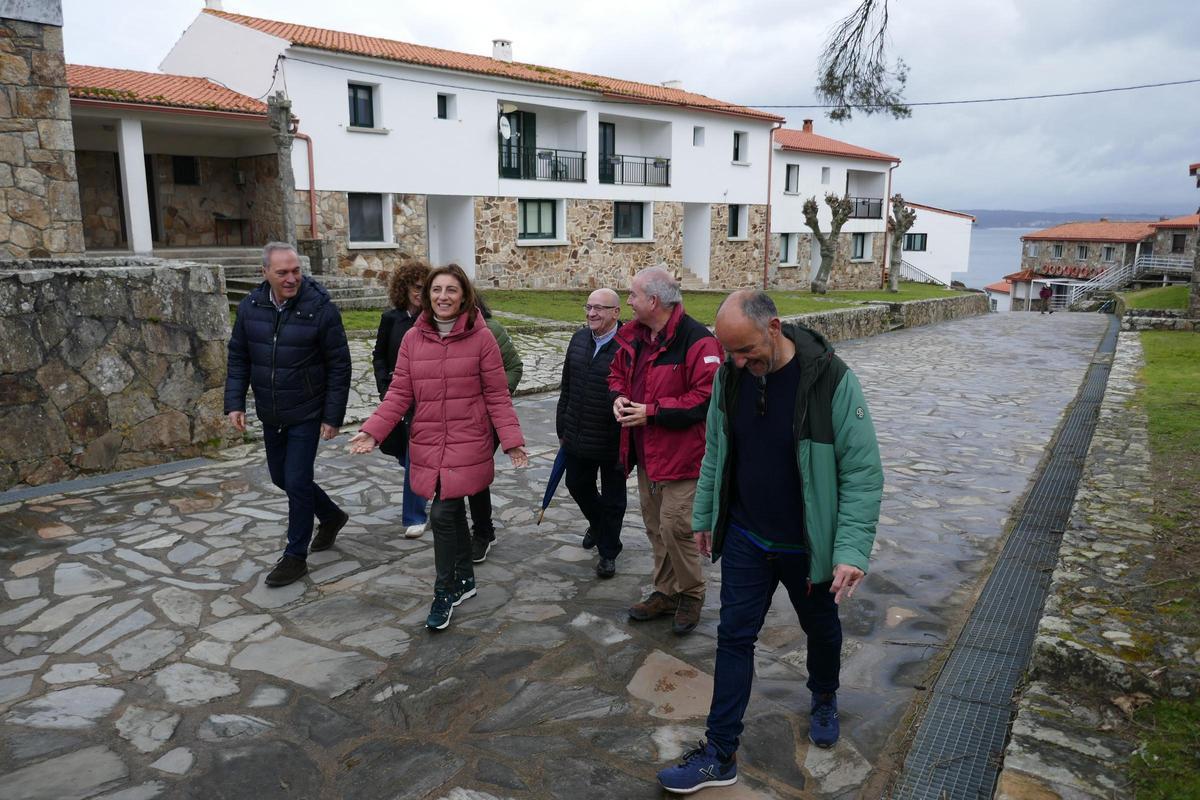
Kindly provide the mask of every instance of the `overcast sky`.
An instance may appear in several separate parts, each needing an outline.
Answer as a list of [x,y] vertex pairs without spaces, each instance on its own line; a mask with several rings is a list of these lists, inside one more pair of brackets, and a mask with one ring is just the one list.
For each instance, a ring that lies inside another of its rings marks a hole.
[[[830,26],[854,7],[857,1],[765,0],[609,0],[603,3],[430,2],[426,0],[224,0],[227,11],[490,55],[492,38],[512,38],[515,60],[649,82],[679,79],[689,90],[745,105],[812,104],[816,58]],[[812,116],[818,133],[901,156],[895,187],[914,201],[952,208],[1119,210],[1174,214],[1191,213],[1200,205],[1200,192],[1187,174],[1187,165],[1200,161],[1200,88],[1199,84],[1084,97],[916,109],[907,121],[860,115],[845,125],[828,121],[818,109],[778,109],[793,128]],[[1036,94],[1200,78],[1200,1],[1172,0],[1136,3],[1116,0],[891,0],[891,50],[910,65],[909,102]],[[162,58],[203,6],[202,0],[63,0],[65,49],[70,63],[157,71]]]

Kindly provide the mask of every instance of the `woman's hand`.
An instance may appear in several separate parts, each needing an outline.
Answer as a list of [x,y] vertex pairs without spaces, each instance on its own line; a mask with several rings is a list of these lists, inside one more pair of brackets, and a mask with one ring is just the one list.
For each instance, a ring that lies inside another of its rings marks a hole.
[[527,467],[529,462],[528,456],[523,447],[516,447],[509,450],[505,451],[514,466],[519,467]]
[[354,454],[363,454],[372,452],[377,446],[376,440],[368,433],[361,431],[349,440],[349,451]]

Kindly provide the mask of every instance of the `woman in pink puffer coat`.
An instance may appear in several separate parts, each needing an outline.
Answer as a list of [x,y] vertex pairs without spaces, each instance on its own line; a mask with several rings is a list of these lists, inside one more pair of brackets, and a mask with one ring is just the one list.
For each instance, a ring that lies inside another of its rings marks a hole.
[[459,266],[451,265],[432,270],[423,287],[423,311],[401,343],[391,383],[381,404],[351,440],[352,453],[370,453],[415,406],[409,439],[411,486],[418,495],[433,498],[429,514],[435,549],[435,595],[426,626],[439,630],[448,626],[453,607],[476,593],[464,498],[489,486],[494,477],[494,431],[516,467],[528,464],[518,419],[511,402],[499,347],[476,307],[473,286]]

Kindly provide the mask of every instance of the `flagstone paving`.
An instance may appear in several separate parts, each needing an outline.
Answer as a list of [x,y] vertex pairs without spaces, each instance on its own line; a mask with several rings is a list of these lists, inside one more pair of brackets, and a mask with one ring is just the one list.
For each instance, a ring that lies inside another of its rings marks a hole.
[[[235,449],[218,465],[0,507],[0,798],[289,797],[513,799],[525,798],[660,797],[653,773],[702,737],[715,648],[720,569],[713,567],[702,625],[689,637],[673,637],[668,620],[633,624],[624,609],[647,590],[651,562],[632,483],[623,551],[614,580],[596,580],[593,556],[577,547],[584,526],[563,488],[538,527],[533,518],[555,454],[554,393],[516,401],[533,462],[527,470],[501,463],[493,490],[499,542],[477,571],[479,594],[456,609],[449,630],[432,634],[422,626],[432,592],[433,555],[429,534],[413,541],[400,535],[400,473],[393,459],[346,454],[346,435],[320,449],[318,480],[352,517],[332,550],[312,555],[310,577],[279,590],[261,584],[281,548],[287,499],[270,485],[259,444]],[[740,757],[741,783],[705,793],[705,798],[853,797],[881,763],[932,659],[966,610],[1014,504],[1025,489],[1086,369],[1106,323],[1098,314],[1008,315],[968,319],[837,346],[864,383],[883,447],[887,484],[872,573],[843,611],[846,638],[840,699],[843,740],[829,752],[807,746],[804,638],[781,592],[760,636],[755,689]],[[552,376],[554,344],[530,374]]]

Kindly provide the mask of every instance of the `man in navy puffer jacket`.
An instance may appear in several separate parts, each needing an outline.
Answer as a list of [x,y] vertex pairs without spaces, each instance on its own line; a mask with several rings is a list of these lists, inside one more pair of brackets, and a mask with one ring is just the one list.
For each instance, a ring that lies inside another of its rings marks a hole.
[[[308,550],[327,550],[349,518],[314,481],[314,465],[319,437],[328,440],[336,436],[343,422],[351,378],[351,359],[340,313],[321,284],[303,276],[297,250],[287,243],[271,242],[263,250],[264,282],[240,302],[228,349],[228,364],[224,406],[231,423],[240,431],[245,431],[245,399],[248,384],[253,390],[257,415],[263,424],[268,466],[272,482],[288,494],[289,508],[286,550],[265,581],[268,586],[285,586],[305,575]],[[313,537],[314,514],[321,524]]]

